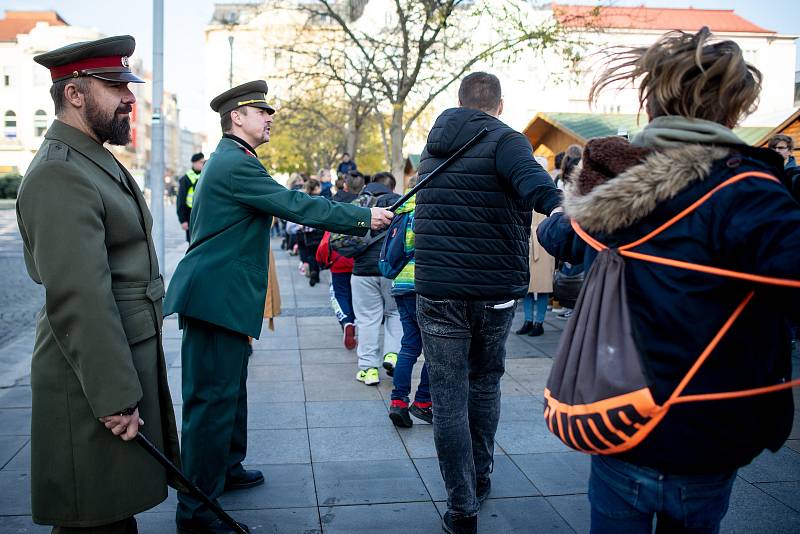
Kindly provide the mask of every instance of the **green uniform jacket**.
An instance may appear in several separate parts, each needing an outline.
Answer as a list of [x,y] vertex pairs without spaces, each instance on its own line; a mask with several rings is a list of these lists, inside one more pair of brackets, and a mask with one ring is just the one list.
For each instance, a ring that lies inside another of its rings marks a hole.
[[309,196],[303,192],[288,190],[271,178],[257,158],[236,141],[224,137],[204,167],[202,177],[196,188],[191,216],[191,243],[186,255],[178,265],[169,285],[165,302],[165,315],[177,313],[205,321],[256,338],[260,336],[268,277],[269,232],[273,215],[283,219],[340,233],[363,235],[369,230],[371,214],[368,209]]
[[145,433],[172,461],[179,461],[178,440],[161,342],[163,284],[150,235],[152,219],[136,183],[108,150],[80,131],[56,119],[47,134],[22,183],[17,204],[18,223],[23,240],[26,265],[31,278],[45,287],[45,304],[39,315],[31,371],[33,402],[31,441],[31,484],[33,520],[38,523],[68,526],[93,526],[117,521],[155,506],[167,497],[166,471],[134,442],[124,442],[99,423],[98,418],[115,414],[138,402]]

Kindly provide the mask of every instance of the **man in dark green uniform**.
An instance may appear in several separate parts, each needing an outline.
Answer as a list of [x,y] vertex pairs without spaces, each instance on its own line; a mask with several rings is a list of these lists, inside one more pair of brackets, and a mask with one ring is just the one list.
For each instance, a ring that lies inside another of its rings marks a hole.
[[[191,245],[176,270],[168,289],[165,304],[165,314],[179,313],[183,332],[182,351],[183,395],[182,458],[186,474],[214,500],[227,489],[249,488],[265,482],[261,472],[245,470],[247,406],[246,383],[249,348],[247,336],[259,338],[268,277],[269,232],[273,216],[339,233],[363,235],[369,230],[383,228],[390,222],[392,214],[383,208],[365,208],[333,202],[287,189],[273,180],[256,157],[254,148],[268,141],[274,110],[266,101],[267,85],[265,81],[253,81],[228,90],[212,100],[211,108],[220,114],[223,137],[204,168],[196,189],[191,217]],[[185,493],[180,493],[176,519],[179,532],[232,532],[216,518],[205,505]]]
[[26,265],[32,279],[45,287],[46,301],[38,320],[32,365],[31,484],[33,521],[54,526],[53,532],[136,533],[135,515],[155,506],[167,497],[166,472],[136,444],[130,443],[144,420],[149,439],[176,463],[181,459],[161,342],[163,284],[150,234],[153,221],[135,180],[102,144],[125,145],[130,141],[130,113],[135,100],[127,82],[143,82],[128,69],[128,57],[134,52],[135,40],[128,35],[70,45],[35,57],[36,62],[50,69],[56,117],[23,180],[16,206]]

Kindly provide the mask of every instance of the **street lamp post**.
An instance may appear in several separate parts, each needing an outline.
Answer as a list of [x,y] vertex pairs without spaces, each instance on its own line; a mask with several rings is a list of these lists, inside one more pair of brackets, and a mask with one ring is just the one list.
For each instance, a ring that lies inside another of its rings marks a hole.
[[233,86],[233,47],[234,39],[233,30],[238,22],[239,16],[238,12],[234,11],[229,11],[224,18],[224,24],[229,33],[228,40],[230,50],[229,69],[229,88]]
[[153,221],[152,236],[161,272],[165,272],[166,266],[164,234],[164,201],[163,197],[164,181],[164,124],[162,116],[163,86],[163,0],[153,0],[153,68],[151,138],[151,157],[150,172],[151,210]]
[[230,49],[229,76],[229,87],[233,87],[233,47],[234,37],[232,34],[228,36],[228,40]]

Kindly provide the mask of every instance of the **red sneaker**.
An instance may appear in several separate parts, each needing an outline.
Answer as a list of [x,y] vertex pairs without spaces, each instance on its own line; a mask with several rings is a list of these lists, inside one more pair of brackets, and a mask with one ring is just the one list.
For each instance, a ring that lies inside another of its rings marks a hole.
[[343,343],[346,349],[351,350],[355,349],[357,344],[356,339],[356,331],[354,323],[348,323],[344,325]]

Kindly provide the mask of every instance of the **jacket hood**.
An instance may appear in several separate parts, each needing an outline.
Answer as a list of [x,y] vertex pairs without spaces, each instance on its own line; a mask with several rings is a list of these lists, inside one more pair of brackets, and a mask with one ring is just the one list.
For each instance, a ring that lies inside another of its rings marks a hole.
[[370,182],[366,185],[362,191],[370,194],[377,197],[386,194],[392,193],[393,191],[383,184]]
[[447,109],[439,115],[429,133],[425,149],[431,155],[437,157],[447,157],[456,151],[478,132],[487,122],[498,120],[482,111],[473,109],[460,107]]

